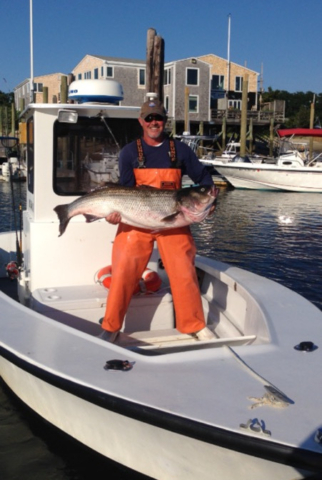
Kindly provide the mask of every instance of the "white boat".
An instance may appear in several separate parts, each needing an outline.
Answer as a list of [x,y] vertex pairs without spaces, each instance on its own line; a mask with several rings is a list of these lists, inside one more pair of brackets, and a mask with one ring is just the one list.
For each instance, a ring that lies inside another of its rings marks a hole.
[[[229,142],[228,142],[226,146],[225,150],[223,150],[222,154],[216,157],[216,160],[219,160],[223,162],[227,162],[237,158],[241,158],[240,155],[240,150],[241,146],[240,142],[237,142],[233,140]],[[251,158],[251,161],[256,161],[260,162],[263,157],[258,155],[252,155],[247,157],[247,158]]]
[[2,163],[1,168],[1,179],[9,183],[11,176],[11,180],[15,182],[24,181],[26,180],[27,169],[25,163],[19,160],[15,157],[11,157],[7,161]]
[[[219,160],[211,161],[204,160],[203,163],[213,166],[234,188],[240,188],[262,190],[275,190],[305,192],[322,193],[322,153],[317,154],[310,160],[303,156],[300,151],[295,150],[285,151],[281,153],[274,164],[266,163],[257,164],[238,161],[223,162]],[[303,136],[322,137],[322,129],[290,129],[288,130],[278,130],[278,134],[282,137],[288,135],[292,136],[296,135]]]
[[[155,479],[175,479],[276,480],[301,479],[322,471],[322,449],[321,388],[322,361],[321,334],[322,312],[302,297],[279,284],[238,268],[199,256],[196,261],[204,310],[208,325],[217,335],[212,341],[199,341],[176,330],[171,291],[157,251],[153,253],[148,267],[158,272],[163,281],[162,289],[150,295],[143,294],[133,297],[118,343],[110,344],[97,337],[101,330],[98,321],[104,314],[107,291],[94,281],[95,273],[109,263],[116,227],[103,220],[88,224],[79,216],[72,219],[65,234],[58,238],[58,221],[53,208],[58,204],[71,202],[82,193],[79,175],[85,148],[91,144],[90,132],[96,142],[103,135],[97,115],[104,115],[105,120],[118,119],[124,124],[129,119],[139,117],[139,108],[84,104],[31,104],[23,114],[30,132],[33,127],[33,148],[28,144],[27,208],[23,215],[22,258],[17,279],[19,303],[5,292],[15,284],[6,278],[0,280],[0,376],[17,397],[41,417],[81,443],[107,457]],[[6,277],[7,267],[19,243],[15,232],[0,233],[0,275]],[[63,176],[60,160],[63,151],[68,159],[73,152],[74,174]]]

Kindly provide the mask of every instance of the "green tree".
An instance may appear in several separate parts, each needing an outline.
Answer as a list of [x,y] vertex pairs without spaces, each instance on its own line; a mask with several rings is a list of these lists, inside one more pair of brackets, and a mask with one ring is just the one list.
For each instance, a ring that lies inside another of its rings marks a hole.
[[322,93],[316,94],[316,96],[313,91],[302,92],[300,91],[293,93],[288,92],[284,90],[274,90],[269,86],[268,89],[263,95],[263,102],[270,102],[276,100],[285,100],[285,116],[287,119],[286,125],[289,127],[308,127],[310,122],[310,107],[315,95],[315,116],[317,122],[320,118],[322,122]]

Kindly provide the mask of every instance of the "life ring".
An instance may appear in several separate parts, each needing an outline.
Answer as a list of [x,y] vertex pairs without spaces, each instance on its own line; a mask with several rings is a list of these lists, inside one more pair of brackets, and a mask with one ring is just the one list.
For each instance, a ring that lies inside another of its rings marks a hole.
[[[135,289],[133,294],[155,292],[161,288],[162,280],[158,274],[158,273],[148,268],[146,268],[136,288]],[[108,289],[110,288],[112,276],[112,266],[110,265],[105,267],[104,267],[95,274],[95,282],[98,283]]]

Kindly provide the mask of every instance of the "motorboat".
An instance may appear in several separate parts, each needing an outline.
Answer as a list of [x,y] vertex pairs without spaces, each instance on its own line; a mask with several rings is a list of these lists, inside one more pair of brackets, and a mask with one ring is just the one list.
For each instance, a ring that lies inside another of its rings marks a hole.
[[21,161],[16,157],[11,157],[1,164],[1,176],[2,180],[9,182],[10,180],[16,182],[25,181],[26,179],[27,170],[25,162]]
[[24,161],[21,157],[16,156],[17,150],[19,144],[19,140],[17,137],[9,136],[0,136],[0,150],[5,156],[1,158],[1,163],[0,168],[1,172],[0,179],[8,182],[13,181],[18,182],[26,180],[26,165]]
[[[314,154],[312,158],[308,158],[307,154],[299,149],[284,150],[277,158],[275,163],[263,163],[255,164],[241,161],[237,162],[231,161],[226,162],[216,161],[212,161],[211,164],[233,187],[240,188],[262,190],[274,190],[303,192],[322,193],[322,152]],[[304,137],[322,137],[322,129],[286,129],[277,131],[280,138],[297,136]],[[206,159],[203,163],[210,164]]]
[[[306,478],[322,472],[322,434],[321,401],[322,347],[320,343],[322,312],[305,299],[282,285],[242,269],[201,256],[195,260],[207,326],[216,334],[214,340],[202,341],[191,335],[180,334],[175,327],[175,315],[170,285],[156,247],[147,266],[161,278],[160,290],[140,292],[133,297],[121,332],[115,344],[98,338],[101,331],[99,320],[104,314],[108,290],[99,282],[97,272],[111,263],[111,253],[116,227],[103,219],[89,224],[80,216],[74,216],[63,236],[59,237],[58,219],[53,209],[59,204],[69,203],[86,193],[82,163],[87,150],[97,151],[98,143],[102,148],[106,135],[102,119],[120,126],[128,140],[140,108],[87,102],[74,104],[30,104],[21,115],[27,126],[27,164],[26,201],[20,242],[16,231],[0,233],[0,377],[16,396],[39,416],[85,446],[136,471],[155,479],[191,479],[292,480]],[[68,169],[63,166],[71,157],[73,162]]]

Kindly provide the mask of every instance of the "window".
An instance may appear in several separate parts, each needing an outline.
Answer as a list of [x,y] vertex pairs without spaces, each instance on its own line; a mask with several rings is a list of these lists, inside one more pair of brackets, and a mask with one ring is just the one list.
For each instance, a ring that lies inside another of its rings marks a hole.
[[236,76],[235,79],[235,91],[242,91],[243,83],[243,77],[239,76]]
[[171,83],[171,69],[165,69],[164,72],[164,85],[170,85]]
[[82,73],[80,73],[77,75],[77,79],[80,80],[82,79]]
[[98,79],[98,68],[95,68],[94,71],[94,79]]
[[186,73],[186,85],[198,85],[199,83],[199,69],[197,69],[187,68]]
[[87,71],[89,72],[85,72],[84,75],[84,79],[91,79],[91,71]]
[[192,113],[198,113],[199,109],[199,97],[194,95],[189,95],[189,112]]
[[43,83],[34,83],[34,92],[43,92]]
[[139,69],[139,85],[141,86],[145,86],[145,69]]
[[[96,186],[92,182],[88,170],[83,166],[93,161],[99,161],[105,159],[104,172],[111,174],[112,180],[120,148],[127,143],[139,137],[141,128],[136,118],[105,118],[109,128],[100,118],[89,118],[79,116],[76,124],[54,122],[54,172],[53,180],[54,190],[57,195],[79,195],[89,191]],[[32,142],[29,135],[28,146],[28,164],[30,157],[32,161]],[[33,168],[30,163],[28,180],[32,181]]]
[[165,96],[164,102],[164,106],[167,112],[169,111],[169,96],[167,96],[169,95]]
[[242,102],[241,100],[229,100],[228,103],[228,108],[232,109],[241,110],[241,106]]
[[112,66],[106,66],[105,72],[106,74],[106,78],[110,78],[114,77],[114,70]]
[[224,75],[213,75],[212,78],[211,85],[211,89],[214,90],[224,90],[224,82],[225,78]]

